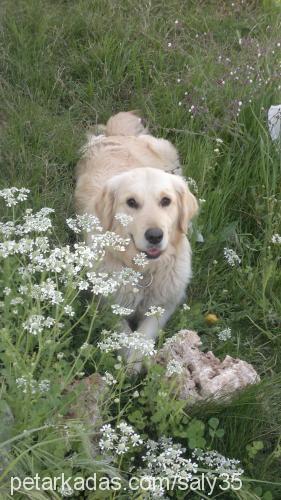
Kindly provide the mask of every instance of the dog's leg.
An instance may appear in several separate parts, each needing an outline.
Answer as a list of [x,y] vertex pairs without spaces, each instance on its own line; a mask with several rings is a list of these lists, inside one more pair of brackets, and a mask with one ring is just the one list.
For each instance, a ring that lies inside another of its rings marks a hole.
[[[160,317],[151,316],[144,319],[140,322],[137,329],[138,333],[142,334],[146,339],[155,340],[160,329],[162,329],[176,308],[177,304],[173,304],[168,306]],[[136,350],[130,349],[126,354],[127,362],[132,370],[136,373],[140,372],[142,367],[142,360],[143,356],[141,352]]]

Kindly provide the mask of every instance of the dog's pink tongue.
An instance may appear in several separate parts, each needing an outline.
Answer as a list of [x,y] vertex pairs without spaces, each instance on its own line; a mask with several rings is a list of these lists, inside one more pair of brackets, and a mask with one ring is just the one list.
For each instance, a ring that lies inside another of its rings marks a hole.
[[159,255],[160,255],[161,251],[157,248],[151,248],[147,250],[147,254],[150,256],[155,257]]

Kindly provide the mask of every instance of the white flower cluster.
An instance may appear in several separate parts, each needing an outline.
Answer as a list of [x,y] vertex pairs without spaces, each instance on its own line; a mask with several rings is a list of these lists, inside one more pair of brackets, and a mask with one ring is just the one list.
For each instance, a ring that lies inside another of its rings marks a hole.
[[235,267],[235,266],[240,264],[241,263],[241,259],[240,258],[233,249],[227,248],[225,246],[224,251],[224,256],[226,260],[231,267]]
[[226,341],[230,339],[231,337],[231,329],[228,327],[217,334],[218,338],[222,341]]
[[8,188],[1,190],[0,191],[0,197],[4,199],[6,206],[11,207],[16,205],[20,202],[26,200],[30,191],[29,189],[12,187],[13,188]]
[[16,379],[16,384],[18,389],[21,389],[24,394],[29,393],[34,394],[38,393],[43,394],[47,393],[50,389],[50,381],[46,379],[39,381],[39,382],[31,378],[25,377],[23,376]]
[[[10,256],[17,255],[25,258],[24,265],[18,268],[19,274],[30,282],[30,275],[45,272],[56,274],[55,280],[49,277],[42,283],[27,286],[23,293],[40,300],[47,300],[54,304],[63,303],[63,296],[59,288],[59,283],[70,284],[73,289],[84,290],[90,289],[95,294],[108,295],[115,292],[123,285],[129,285],[136,287],[142,277],[141,273],[137,272],[132,269],[125,268],[111,274],[90,272],[94,265],[98,266],[103,257],[108,246],[119,250],[125,248],[126,241],[113,233],[108,233],[93,235],[91,248],[85,243],[75,243],[72,249],[69,245],[52,248],[47,236],[25,237],[19,239],[5,240],[0,243],[0,258],[6,259]],[[24,224],[20,225],[10,224],[5,226],[6,235],[12,231],[16,235],[27,234],[32,231],[38,232],[48,230],[51,226],[51,221],[47,215],[53,210],[45,208],[36,214],[26,212]],[[66,306],[66,313],[73,317],[73,311]],[[88,227],[86,223],[84,219],[80,219],[80,226]]]
[[113,304],[112,306],[111,304],[112,311],[114,314],[124,316],[128,316],[133,313],[133,309],[128,309],[130,308],[123,307],[118,304]]
[[40,285],[36,284],[33,285],[30,292],[32,297],[38,300],[50,302],[52,305],[59,304],[63,302],[63,296],[62,292],[57,289],[57,285],[51,278],[47,278],[45,282],[40,283]]
[[120,285],[119,281],[114,279],[110,277],[108,273],[102,273],[90,272],[86,275],[91,286],[90,291],[95,295],[100,295],[107,296],[116,292]]
[[112,351],[116,351],[125,348],[136,350],[141,352],[143,356],[153,356],[156,352],[154,345],[154,341],[150,339],[146,339],[141,333],[137,332],[133,332],[132,334],[128,334],[123,332],[118,333],[116,332],[109,332],[104,330],[102,333],[103,335],[103,340],[98,343],[98,347],[103,351],[107,353]]
[[155,316],[159,318],[159,317],[163,315],[165,311],[165,309],[159,306],[151,306],[145,314],[145,316],[152,317],[150,316]]
[[281,244],[281,235],[280,235],[277,233],[275,233],[272,237],[271,241],[273,242],[271,243],[277,244]]
[[225,473],[230,475],[235,474],[236,477],[241,476],[244,472],[243,468],[238,467],[240,464],[240,460],[227,458],[221,454],[214,450],[210,451],[205,451],[205,452],[200,449],[195,449],[193,453],[193,457],[197,459],[197,461],[205,465],[209,468],[214,472],[220,475],[225,474]]
[[114,218],[124,227],[128,226],[133,220],[133,217],[124,213],[119,213],[115,214]]
[[74,317],[75,313],[71,305],[66,305],[64,308],[64,312],[67,316],[72,317]]
[[132,269],[128,267],[122,269],[118,272],[113,273],[113,278],[118,280],[118,281],[124,285],[130,285],[134,287],[138,286],[143,277],[141,273]]
[[[46,242],[44,237],[44,243],[41,238],[37,238],[33,239],[29,238],[23,238],[18,241],[14,240],[6,240],[0,244],[0,257],[5,258],[9,257],[11,255],[16,255],[16,254],[33,256],[31,252],[41,250],[43,254],[46,250]],[[42,246],[43,243],[43,248]]]
[[103,452],[114,452],[118,455],[123,455],[133,447],[140,446],[143,442],[139,435],[134,431],[133,427],[125,422],[120,422],[114,430],[109,423],[105,425],[100,429],[102,436],[99,442],[99,446]]
[[112,374],[106,371],[103,377],[102,378],[105,382],[107,385],[111,386],[116,384],[117,382],[117,381]]
[[133,261],[137,266],[141,267],[145,267],[149,262],[145,253],[143,252],[140,253],[133,257]]
[[12,221],[5,222],[7,223],[0,222],[0,233],[4,235],[6,237],[10,237],[15,231],[15,227],[16,227],[14,222]]
[[74,490],[67,484],[57,489],[61,493],[62,497],[69,497],[73,495],[74,494]]
[[52,221],[48,216],[52,213],[54,213],[54,209],[48,207],[44,207],[38,212],[34,214],[32,209],[27,209],[23,218],[25,222],[21,225],[17,226],[16,234],[28,234],[34,232],[45,232],[49,230],[52,226]]
[[171,337],[167,338],[163,346],[164,347],[166,348],[168,346],[173,347],[176,345],[184,344],[185,342],[184,337],[181,330]]
[[32,315],[22,324],[23,328],[33,335],[37,335],[42,332],[45,328],[50,328],[55,324],[55,320],[53,318],[49,317],[46,318],[42,315]]
[[96,216],[89,214],[86,213],[81,215],[76,215],[76,218],[70,218],[66,219],[66,222],[70,229],[71,229],[76,233],[80,233],[83,231],[88,233],[92,231],[94,231],[101,232],[102,230],[99,219]]
[[181,362],[177,360],[170,360],[167,364],[165,376],[170,377],[174,375],[180,375],[183,371],[183,366]]
[[198,186],[196,182],[193,178],[189,177],[187,179],[187,183],[190,188],[197,194],[199,190],[198,191]]
[[225,477],[221,474],[226,473],[232,476],[242,475],[244,471],[237,466],[240,464],[239,460],[231,459],[227,458],[215,451],[203,451],[196,448],[192,454],[192,459],[183,457],[187,450],[179,444],[173,443],[172,439],[164,437],[157,442],[149,440],[145,443],[146,453],[142,456],[143,466],[136,471],[137,475],[151,479],[149,482],[150,489],[146,492],[150,494],[149,498],[157,499],[165,496],[165,490],[163,485],[159,486],[159,481],[153,481],[153,479],[162,477],[175,480],[180,480],[184,479],[185,483],[191,482],[193,479],[198,477],[199,467],[203,465],[205,469],[208,468],[208,474],[218,474],[219,477]]
[[6,237],[13,235],[20,236],[27,235],[33,232],[47,232],[52,226],[52,222],[49,216],[55,210],[44,206],[39,212],[33,213],[33,209],[27,209],[23,218],[23,224],[16,224],[12,220],[5,223],[0,223],[0,232]]
[[99,234],[93,234],[91,237],[91,242],[90,244],[91,248],[103,250],[107,248],[112,248],[117,251],[124,252],[129,244],[130,242],[130,238],[123,238],[115,233],[110,231],[106,231],[105,233]]
[[184,478],[188,481],[193,479],[193,474],[196,474],[198,469],[198,464],[190,459],[184,458],[185,448],[182,448],[180,444],[174,444],[171,438],[163,437],[157,442],[150,440],[146,443],[146,452],[142,459],[144,463],[144,468],[140,471],[149,475],[159,477],[163,476],[169,478]]
[[15,305],[24,304],[24,301],[22,297],[16,297],[13,299],[11,299],[10,303],[11,305]]

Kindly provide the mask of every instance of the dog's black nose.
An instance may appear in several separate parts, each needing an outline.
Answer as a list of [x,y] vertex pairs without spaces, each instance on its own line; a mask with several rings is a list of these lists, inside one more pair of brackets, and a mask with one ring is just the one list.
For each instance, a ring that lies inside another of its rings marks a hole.
[[149,243],[154,244],[156,244],[160,243],[163,238],[163,232],[161,229],[157,228],[150,228],[152,229],[148,229],[145,233],[145,237]]

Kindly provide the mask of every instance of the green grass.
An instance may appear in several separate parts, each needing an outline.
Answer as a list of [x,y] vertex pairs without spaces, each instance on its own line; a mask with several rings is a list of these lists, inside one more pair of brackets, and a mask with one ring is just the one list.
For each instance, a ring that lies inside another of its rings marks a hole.
[[[65,218],[73,214],[74,169],[87,127],[97,123],[104,123],[111,114],[123,110],[138,109],[147,120],[153,134],[170,139],[178,148],[185,175],[194,179],[198,185],[197,197],[205,199],[195,226],[203,234],[204,243],[197,242],[193,232],[194,277],[188,292],[189,311],[179,310],[170,321],[165,331],[168,337],[181,328],[195,329],[200,333],[204,348],[223,358],[227,354],[253,363],[263,382],[230,403],[191,409],[189,414],[207,423],[209,417],[216,415],[225,431],[224,439],[215,439],[215,448],[227,455],[241,459],[248,477],[265,482],[255,497],[247,491],[240,498],[271,498],[262,495],[269,490],[275,500],[281,496],[280,458],[281,416],[280,372],[281,368],[281,299],[280,245],[271,244],[272,234],[281,233],[280,202],[281,171],[280,150],[271,141],[267,127],[267,108],[281,102],[280,78],[281,72],[281,11],[279,2],[204,2],[175,0],[150,2],[103,0],[21,0],[3,2],[1,28],[2,99],[1,122],[1,186],[27,187],[32,190],[31,205],[35,210],[47,205],[55,209],[56,238],[65,244],[71,237],[64,224]],[[11,436],[42,425],[49,417],[56,420],[59,413],[64,414],[67,403],[58,389],[53,401],[27,406],[23,422],[19,395],[8,391],[6,359],[3,355],[2,368],[3,399],[7,400],[14,416]],[[56,471],[73,448],[60,444],[56,455],[52,444],[35,447],[35,441],[27,439],[8,451],[12,471],[29,474],[38,470]],[[157,398],[152,403],[134,401],[124,413],[128,418],[133,411],[139,410],[145,423],[145,434],[157,434],[157,425],[152,424]],[[76,467],[87,474],[85,438],[75,430]],[[242,260],[241,266],[230,268],[223,256],[224,247],[233,248]],[[76,342],[83,341],[89,331],[91,319],[87,314],[77,332]],[[258,439],[263,441],[263,449],[251,460],[245,447]],[[90,333],[93,342],[103,326],[112,326],[101,314]],[[232,329],[232,338],[225,342],[219,341],[217,333],[227,327]],[[219,319],[216,325],[208,326],[204,318],[207,312],[215,313]],[[35,435],[38,443],[47,441],[51,437],[44,430]],[[176,439],[178,422],[165,428]],[[86,297],[76,305],[81,314],[90,299]],[[96,359],[85,367],[88,374],[94,371]],[[173,402],[172,397],[166,416],[163,409],[163,420],[167,421]],[[113,367],[114,360],[107,360],[100,368]],[[107,409],[112,417],[117,414],[110,402]],[[125,393],[122,397],[125,409],[129,403]],[[22,453],[24,457],[13,465],[13,460]],[[85,463],[81,465],[79,455],[82,449]],[[151,381],[138,381],[148,388]],[[8,494],[4,480],[3,499]],[[26,357],[26,368],[32,358]],[[252,483],[251,493],[258,484]]]

